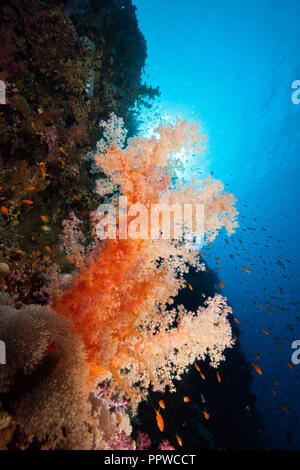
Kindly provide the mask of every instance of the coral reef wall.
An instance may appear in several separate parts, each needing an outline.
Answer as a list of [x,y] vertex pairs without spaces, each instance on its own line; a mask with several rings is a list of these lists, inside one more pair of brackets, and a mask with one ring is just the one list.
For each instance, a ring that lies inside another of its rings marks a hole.
[[[131,0],[27,0],[2,0],[0,12],[0,79],[5,85],[5,102],[0,106],[0,338],[6,345],[7,364],[0,367],[0,449],[147,449],[152,443],[146,433],[138,432],[134,441],[131,428],[140,404],[151,393],[176,392],[174,381],[180,381],[197,359],[207,374],[214,373],[236,341],[232,336],[231,308],[221,294],[213,290],[204,298],[194,297],[195,304],[175,302],[180,291],[194,288],[186,281],[190,268],[194,267],[199,276],[208,271],[201,254],[186,240],[135,238],[100,241],[97,237],[99,214],[95,211],[101,202],[108,201],[116,208],[119,194],[126,196],[129,204],[142,203],[147,210],[155,203],[175,204],[196,203],[205,205],[205,233],[207,241],[212,241],[223,227],[230,236],[238,225],[234,196],[226,192],[222,183],[210,177],[188,183],[178,177],[181,167],[176,155],[182,148],[201,157],[208,138],[200,133],[198,125],[178,120],[172,125],[161,125],[150,139],[138,133],[138,105],[149,106],[159,92],[142,82],[142,73],[147,53],[145,41],[139,29]],[[200,433],[214,446],[213,430],[197,423]],[[172,443],[165,439],[159,448],[172,449]],[[163,418],[156,409],[160,433],[163,428]],[[120,217],[116,223],[120,235]]]
[[[131,135],[138,127],[137,115],[131,110],[140,103],[149,103],[159,92],[142,84],[142,71],[147,53],[145,41],[139,29],[131,1],[64,2],[33,0],[3,0],[0,10],[0,39],[2,52],[0,59],[0,78],[6,85],[6,104],[0,104],[0,204],[1,252],[2,260],[12,262],[12,253],[7,253],[7,248],[17,248],[25,252],[21,264],[28,263],[28,254],[41,259],[45,256],[58,263],[64,263],[57,242],[62,220],[72,211],[83,220],[83,231],[88,235],[90,228],[87,215],[100,203],[100,198],[93,192],[94,180],[86,154],[100,137],[99,120],[107,118],[112,111],[123,117]],[[13,256],[13,262],[19,262],[20,254]]]

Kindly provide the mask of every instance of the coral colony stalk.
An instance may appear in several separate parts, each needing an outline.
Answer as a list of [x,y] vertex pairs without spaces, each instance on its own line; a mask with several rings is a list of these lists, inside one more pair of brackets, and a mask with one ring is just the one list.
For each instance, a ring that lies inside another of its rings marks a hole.
[[[61,294],[56,293],[52,308],[59,314],[72,319],[75,330],[82,339],[85,346],[89,368],[89,387],[94,388],[100,381],[106,389],[106,396],[117,396],[127,399],[134,413],[139,402],[147,396],[149,385],[162,392],[167,386],[174,391],[173,378],[179,378],[193,361],[210,356],[212,366],[216,367],[223,358],[223,351],[232,345],[231,330],[227,317],[231,310],[222,296],[218,295],[208,299],[205,307],[199,307],[198,312],[189,312],[182,306],[171,308],[174,298],[185,285],[184,275],[192,265],[198,270],[206,269],[199,259],[199,254],[188,240],[120,237],[120,218],[119,214],[116,238],[98,242],[93,251],[84,257],[74,237],[70,237],[71,225],[67,225],[67,239],[72,240],[73,248],[69,245],[69,252],[79,254],[77,265],[80,269],[73,276],[68,288]],[[127,141],[122,120],[111,114],[111,120],[101,123],[103,135],[93,156],[97,166],[107,177],[98,181],[97,190],[102,197],[110,196],[112,204],[117,207],[117,195],[127,196],[128,205],[141,204],[150,210],[151,204],[163,203],[174,204],[203,204],[205,209],[204,229],[207,240],[213,240],[220,229],[224,226],[228,233],[232,233],[237,225],[236,218],[235,200],[233,195],[223,192],[223,184],[210,178],[186,184],[175,178],[175,173],[180,167],[175,154],[184,148],[187,155],[197,153],[201,155],[205,146],[206,137],[200,134],[197,125],[178,120],[174,125],[161,125],[151,139],[139,135]],[[94,213],[95,226],[101,222]],[[134,221],[134,216],[128,217],[128,222]],[[75,220],[74,231],[78,225]]]

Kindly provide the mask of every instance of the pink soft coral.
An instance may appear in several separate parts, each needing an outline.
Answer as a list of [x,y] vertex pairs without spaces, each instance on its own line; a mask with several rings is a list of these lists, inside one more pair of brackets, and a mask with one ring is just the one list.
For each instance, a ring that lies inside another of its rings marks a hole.
[[151,440],[148,434],[140,431],[138,431],[138,433],[136,441],[136,446],[137,450],[146,450],[150,448],[151,446]]
[[115,437],[109,442],[108,446],[110,450],[133,450],[135,449],[134,444],[134,442],[131,437],[126,435],[127,434],[123,431],[117,433]]
[[174,450],[176,449],[172,446],[171,446],[170,442],[166,439],[167,440],[164,440],[160,443],[159,448],[161,450]]

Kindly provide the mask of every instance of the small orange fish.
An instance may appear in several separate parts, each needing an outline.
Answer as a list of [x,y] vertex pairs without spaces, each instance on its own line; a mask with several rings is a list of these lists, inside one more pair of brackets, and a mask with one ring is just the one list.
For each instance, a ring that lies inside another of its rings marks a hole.
[[199,252],[199,253],[201,257],[205,257],[205,255],[203,253]]
[[193,286],[192,288],[191,284],[188,283],[188,286],[191,291],[193,290]]
[[200,371],[200,375],[203,380],[205,380],[206,379],[204,374]]
[[30,186],[28,187],[23,190],[19,192],[19,194],[23,194],[30,191],[34,191],[35,187],[36,186]]
[[49,218],[48,220],[47,216],[42,215],[40,216],[43,222],[48,223],[49,222]]
[[240,324],[240,322],[235,316],[234,319],[236,322],[236,323]]
[[79,200],[79,197],[77,195],[73,195],[73,197],[75,200]]
[[184,402],[187,403],[190,401],[189,397],[185,396],[183,399]]
[[280,408],[284,410],[287,414],[292,414],[291,410],[284,405],[280,405]]
[[3,189],[3,186],[0,186],[0,191],[4,190]]
[[200,372],[200,369],[197,363],[194,363],[194,365],[196,369],[196,370]]
[[219,384],[221,381],[221,377],[219,371],[217,371],[216,374]]
[[45,245],[45,249],[50,253],[52,251],[51,248],[52,247],[46,246]]
[[176,434],[175,435],[179,445],[182,446],[182,440],[180,436]]
[[271,389],[274,396],[276,396],[277,393],[275,389],[271,388],[273,389]]
[[251,270],[245,267],[241,268],[248,273],[251,273]]
[[65,149],[64,151],[63,147],[60,146],[59,149],[61,152],[65,154]]
[[223,289],[224,287],[224,282],[222,281],[220,281],[220,285]]
[[163,409],[165,409],[165,405],[163,400],[160,400],[159,402],[159,406]]
[[262,328],[261,331],[265,333],[266,335],[270,335],[270,331],[269,333],[266,329]]
[[3,206],[1,208],[2,212],[6,215],[8,215],[8,211],[7,207]]
[[33,201],[31,200],[22,200],[22,202],[26,204],[31,205],[33,204]]
[[251,364],[258,374],[262,375],[262,369],[256,364],[252,362],[251,363]]
[[156,414],[156,419],[158,427],[162,433],[163,429],[164,431],[164,421],[159,411],[155,410]]
[[248,405],[246,405],[245,409],[249,411],[250,410],[250,406]]
[[203,414],[206,420],[207,418],[207,421],[210,417],[210,414],[205,410],[203,410]]
[[38,162],[38,165],[40,169],[43,179],[44,178],[47,176],[49,176],[46,172],[46,166],[44,162],[40,162],[39,164]]
[[289,362],[286,363],[291,370],[295,370],[294,369],[293,365]]

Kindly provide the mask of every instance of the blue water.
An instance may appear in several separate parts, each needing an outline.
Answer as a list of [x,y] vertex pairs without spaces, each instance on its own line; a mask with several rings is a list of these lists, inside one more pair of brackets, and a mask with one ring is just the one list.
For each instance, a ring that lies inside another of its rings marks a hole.
[[[161,97],[151,117],[145,115],[145,120],[177,116],[201,121],[204,130],[210,137],[205,161],[196,161],[197,170],[205,174],[210,170],[214,177],[226,183],[225,189],[237,195],[240,227],[227,245],[225,233],[220,235],[213,246],[206,249],[207,260],[212,267],[217,266],[215,258],[219,256],[222,269],[217,272],[225,285],[224,292],[234,309],[234,315],[240,322],[242,347],[248,359],[260,365],[264,375],[254,374],[253,391],[257,396],[257,405],[264,418],[266,435],[272,448],[300,448],[300,406],[300,363],[292,370],[287,366],[292,354],[291,343],[300,337],[299,286],[299,267],[300,213],[299,209],[300,153],[300,106],[292,103],[292,81],[300,79],[300,2],[291,0],[188,0],[134,0],[141,29],[148,43],[148,57],[146,67],[147,82],[161,88]],[[286,405],[293,414],[286,413],[279,405]],[[291,434],[294,444],[288,442],[286,431]],[[252,273],[241,272],[242,266],[249,268]],[[270,332],[270,336],[261,332],[262,327]],[[278,393],[274,396],[272,388]]]

